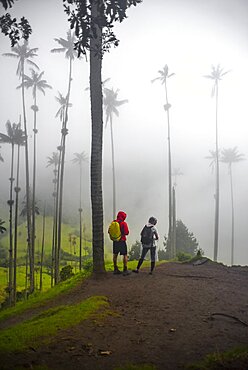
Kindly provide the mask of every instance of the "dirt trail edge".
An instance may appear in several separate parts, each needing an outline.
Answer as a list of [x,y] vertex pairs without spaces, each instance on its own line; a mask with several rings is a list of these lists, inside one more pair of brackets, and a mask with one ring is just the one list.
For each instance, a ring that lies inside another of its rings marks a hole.
[[[0,369],[14,369],[18,367],[32,368],[39,364],[51,369],[112,370],[119,366],[130,364],[154,364],[158,370],[173,370],[182,369],[188,364],[199,360],[208,353],[219,352],[241,345],[248,345],[248,327],[241,323],[248,323],[248,267],[228,267],[215,263],[208,262],[202,265],[196,266],[189,264],[168,263],[158,266],[153,275],[149,275],[147,269],[142,269],[139,274],[132,274],[128,276],[116,275],[109,273],[102,279],[89,278],[81,284],[62,300],[59,304],[76,303],[94,295],[105,295],[110,301],[110,310],[117,314],[107,316],[102,321],[91,319],[86,321],[79,325],[68,330],[61,330],[51,343],[36,350],[31,349],[23,353],[2,356]],[[229,315],[242,321],[235,320]]]

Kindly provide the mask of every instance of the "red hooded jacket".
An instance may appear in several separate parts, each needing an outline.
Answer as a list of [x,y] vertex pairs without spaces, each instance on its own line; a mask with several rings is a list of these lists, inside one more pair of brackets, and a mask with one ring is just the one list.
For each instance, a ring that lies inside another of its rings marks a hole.
[[126,239],[126,235],[130,234],[129,233],[128,225],[127,224],[124,220],[125,220],[127,216],[125,212],[121,211],[119,211],[117,215],[117,217],[116,221],[118,221],[120,225],[121,233],[122,235],[120,240],[125,241]]

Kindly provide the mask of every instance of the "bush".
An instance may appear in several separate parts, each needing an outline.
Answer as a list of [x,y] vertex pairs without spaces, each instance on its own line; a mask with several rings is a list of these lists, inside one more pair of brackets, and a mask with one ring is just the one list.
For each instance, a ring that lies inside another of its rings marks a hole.
[[75,274],[72,272],[73,268],[71,265],[66,265],[68,266],[65,266],[61,269],[60,274],[60,280],[63,281],[64,281],[70,278]]
[[132,245],[130,250],[129,253],[129,259],[130,261],[137,260],[140,258],[141,244],[141,242],[137,241],[136,240],[135,244]]
[[88,272],[92,271],[93,269],[93,260],[91,259],[87,259],[89,260],[84,261],[82,265],[83,269],[84,270]]
[[177,252],[177,257],[178,261],[182,262],[191,260],[192,259],[192,255],[188,253],[184,252],[179,252],[178,254]]

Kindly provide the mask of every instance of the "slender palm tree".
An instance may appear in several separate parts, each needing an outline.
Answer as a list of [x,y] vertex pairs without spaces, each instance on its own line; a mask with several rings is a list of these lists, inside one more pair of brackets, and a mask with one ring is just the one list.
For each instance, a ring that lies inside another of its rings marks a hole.
[[[43,75],[44,75],[44,71],[40,73],[35,71],[33,68],[30,68],[31,73],[31,77],[24,74],[23,79],[23,83],[16,88],[21,88],[23,84],[27,89],[32,88],[32,92],[34,103],[31,107],[34,113],[33,130],[34,134],[33,149],[33,187],[32,192],[33,196],[32,205],[34,206],[35,202],[36,192],[36,158],[37,154],[36,145],[37,145],[36,140],[36,136],[38,132],[37,127],[37,114],[38,110],[37,101],[37,92],[40,91],[45,95],[45,89],[52,89],[52,87],[48,84],[46,80],[42,79]],[[32,243],[32,254],[35,255],[35,233],[36,235],[35,210],[33,206],[31,211],[32,227],[32,233],[31,237]]]
[[[38,50],[38,48],[34,48],[30,49],[26,40],[21,44],[17,43],[12,49],[12,53],[5,53],[2,55],[15,58],[19,60],[16,72],[21,81],[22,89],[21,87],[22,95],[22,106],[24,126],[24,130],[26,138],[28,138],[27,122],[26,113],[24,87],[25,63],[29,64],[38,69],[39,68],[31,59],[38,55],[36,53]],[[25,142],[25,156],[26,178],[26,191],[27,213],[27,241],[29,253],[30,271],[30,291],[33,292],[34,290],[34,255],[32,252],[31,227],[31,213],[29,193],[29,166],[28,143],[28,139]]]
[[58,217],[57,246],[58,252],[55,261],[55,283],[59,283],[59,267],[60,261],[61,239],[62,216],[63,194],[64,168],[65,164],[65,150],[66,136],[68,133],[67,125],[68,121],[68,112],[70,96],[72,77],[72,66],[73,60],[77,57],[77,53],[75,49],[75,45],[76,39],[74,33],[70,29],[67,33],[67,39],[59,38],[55,38],[55,41],[59,43],[60,47],[51,50],[52,53],[65,53],[65,57],[69,60],[69,65],[68,86],[66,98],[66,105],[64,110],[63,117],[61,135],[61,158],[59,178],[59,188]]
[[54,278],[56,285],[59,280],[59,264],[60,254],[61,234],[62,212],[63,188],[64,167],[65,155],[65,138],[68,133],[68,130],[65,123],[67,121],[68,113],[68,108],[73,105],[68,101],[67,97],[64,97],[59,91],[57,97],[54,97],[60,105],[55,117],[59,117],[62,126],[61,131],[61,139],[60,144],[57,148],[59,152],[58,159],[57,179],[56,184],[56,201],[55,212],[54,245],[54,263],[55,261],[54,270]]
[[2,225],[6,222],[4,221],[0,218],[0,232],[2,235],[5,231],[6,233],[6,228]]
[[123,100],[117,100],[118,96],[119,90],[114,91],[112,87],[112,89],[104,88],[104,92],[103,101],[104,106],[106,115],[106,121],[105,128],[107,125],[108,121],[110,121],[111,144],[112,160],[112,173],[113,195],[113,220],[116,216],[116,189],[115,168],[114,142],[113,131],[113,115],[114,113],[117,117],[119,116],[119,112],[117,108],[118,107],[128,102],[128,100],[127,99]]
[[226,163],[228,167],[228,171],[230,179],[231,200],[231,265],[235,264],[234,263],[234,211],[234,203],[233,188],[232,163],[236,163],[245,159],[243,154],[239,153],[238,154],[237,147],[233,148],[223,149],[222,151],[222,155],[220,159],[220,161]]
[[19,202],[19,191],[20,193],[21,189],[19,186],[19,182],[20,160],[20,148],[21,146],[25,146],[26,137],[24,132],[21,128],[21,117],[18,125],[16,138],[17,150],[17,155],[16,176],[16,181],[14,190],[15,192],[15,211],[14,232],[14,256],[13,277],[13,300],[14,306],[16,303],[16,298],[17,278],[17,257],[18,235],[18,224]]
[[75,164],[79,165],[79,185],[80,183],[79,192],[79,210],[78,208],[79,214],[79,223],[80,227],[79,229],[80,233],[79,238],[79,269],[81,272],[82,266],[82,166],[83,162],[88,162],[88,158],[84,151],[80,153],[74,153],[75,158],[72,159],[72,162]]
[[173,198],[172,189],[172,168],[171,151],[171,147],[170,124],[170,118],[169,111],[171,107],[171,104],[169,104],[168,97],[167,82],[168,78],[172,77],[176,73],[169,73],[169,69],[167,63],[163,68],[163,69],[158,71],[159,76],[154,79],[151,81],[152,83],[157,80],[161,82],[161,84],[165,86],[165,95],[166,99],[165,102],[164,109],[167,115],[167,129],[168,151],[168,182],[169,204],[169,224],[168,239],[167,241],[169,253],[171,258],[175,257],[174,252],[173,254],[172,248],[171,241],[173,233],[172,226],[173,228],[172,202],[172,196]]
[[20,130],[19,125],[15,123],[11,124],[12,123],[8,120],[6,124],[6,128],[7,134],[0,133],[0,142],[7,143],[11,145],[11,159],[10,176],[9,180],[10,180],[10,194],[8,202],[9,208],[9,290],[8,288],[9,294],[9,304],[12,305],[13,301],[13,207],[14,203],[13,196],[13,190],[14,176],[13,178],[14,170],[14,150],[15,144],[18,144],[22,138],[22,130]]
[[56,211],[57,207],[57,202],[58,196],[57,192],[58,186],[58,172],[59,160],[59,156],[58,152],[53,152],[51,157],[47,157],[48,161],[47,162],[47,166],[45,167],[53,166],[53,171],[54,175],[53,182],[53,186],[54,186],[52,195],[54,200],[53,201],[53,220],[52,241],[52,256],[51,275],[51,288],[54,284],[54,281],[55,253],[56,238],[57,222],[57,217],[56,219],[57,213]]
[[216,164],[216,180],[215,203],[215,224],[214,229],[215,227],[214,234],[214,261],[217,261],[218,253],[218,249],[219,227],[219,196],[220,198],[219,191],[220,193],[219,186],[219,146],[218,123],[218,111],[219,105],[218,107],[219,99],[219,83],[224,75],[226,75],[229,71],[224,72],[220,65],[212,66],[212,70],[210,75],[203,76],[214,81],[212,92],[212,97],[216,96],[215,97],[215,142]]

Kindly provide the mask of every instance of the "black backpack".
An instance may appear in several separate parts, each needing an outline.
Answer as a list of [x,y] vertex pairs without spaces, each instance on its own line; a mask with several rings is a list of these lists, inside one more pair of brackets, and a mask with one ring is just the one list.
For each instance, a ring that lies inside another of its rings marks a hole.
[[145,225],[141,232],[141,243],[144,244],[149,245],[153,243],[153,234],[152,227],[149,227]]

